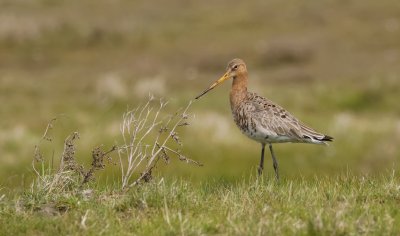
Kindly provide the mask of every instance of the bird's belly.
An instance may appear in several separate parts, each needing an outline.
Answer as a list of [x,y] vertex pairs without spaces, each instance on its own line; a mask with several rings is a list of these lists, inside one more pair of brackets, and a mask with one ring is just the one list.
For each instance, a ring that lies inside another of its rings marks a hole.
[[298,142],[298,140],[294,139],[291,137],[280,135],[277,134],[272,132],[268,132],[264,130],[255,129],[255,130],[250,131],[247,129],[245,130],[241,129],[242,133],[246,135],[247,137],[260,143],[277,143],[294,142]]

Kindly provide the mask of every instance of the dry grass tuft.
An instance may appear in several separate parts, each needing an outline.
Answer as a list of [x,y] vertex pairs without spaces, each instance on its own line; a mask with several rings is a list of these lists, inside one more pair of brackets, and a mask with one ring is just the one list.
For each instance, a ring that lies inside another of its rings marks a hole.
[[[72,193],[79,190],[93,178],[95,171],[104,169],[105,165],[104,160],[107,159],[111,163],[111,158],[109,154],[118,149],[115,145],[108,151],[103,151],[101,146],[95,147],[92,152],[92,163],[90,168],[86,172],[85,168],[76,161],[76,142],[80,137],[78,132],[74,132],[65,139],[63,151],[61,157],[60,167],[56,170],[51,164],[48,168],[45,165],[45,158],[40,148],[43,141],[52,142],[53,138],[49,135],[53,127],[58,118],[53,118],[48,124],[42,137],[39,142],[35,147],[34,154],[34,159],[32,164],[34,172],[35,172],[38,178],[36,182],[32,184],[32,193],[35,187],[40,191],[47,193],[45,194],[60,193]],[[41,167],[40,173],[36,167],[36,163],[40,163]],[[54,150],[52,159],[54,158]]]
[[[181,150],[183,143],[179,134],[179,129],[189,125],[188,121],[189,117],[188,110],[191,104],[191,101],[185,109],[181,109],[171,115],[164,115],[163,113],[167,103],[161,100],[157,103],[153,97],[150,97],[146,104],[125,113],[121,124],[121,130],[123,145],[115,146],[104,152],[102,145],[95,147],[92,151],[92,162],[90,167],[86,171],[85,167],[77,162],[76,153],[77,148],[76,143],[80,136],[78,132],[74,132],[65,139],[64,144],[63,151],[60,158],[60,166],[56,171],[52,165],[48,167],[45,166],[45,158],[40,148],[43,141],[53,142],[50,133],[53,128],[57,118],[52,119],[48,124],[42,137],[39,142],[35,147],[34,158],[32,165],[38,179],[36,183],[36,187],[48,194],[56,192],[74,192],[82,190],[83,186],[93,180],[96,171],[103,170],[107,164],[113,163],[111,153],[117,150],[119,155],[122,182],[121,189],[125,190],[142,182],[149,182],[152,178],[152,173],[161,159],[167,164],[174,157],[181,161],[201,166],[199,162],[193,160],[183,155]],[[41,164],[41,172],[36,167],[38,162]],[[53,161],[55,152],[53,150]]]

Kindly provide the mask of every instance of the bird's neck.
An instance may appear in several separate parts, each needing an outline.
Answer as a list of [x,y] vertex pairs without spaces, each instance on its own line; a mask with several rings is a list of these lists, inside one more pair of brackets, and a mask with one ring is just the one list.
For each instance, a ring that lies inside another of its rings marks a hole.
[[247,90],[248,80],[247,73],[243,74],[241,74],[234,78],[233,77],[232,88],[230,94],[230,98],[231,108],[233,109],[239,106],[246,97],[247,95]]

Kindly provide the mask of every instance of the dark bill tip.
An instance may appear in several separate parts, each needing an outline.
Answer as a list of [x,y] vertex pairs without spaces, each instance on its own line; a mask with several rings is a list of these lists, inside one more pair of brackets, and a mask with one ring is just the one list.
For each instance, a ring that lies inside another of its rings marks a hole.
[[198,99],[204,95],[212,89],[213,88],[210,88],[206,89],[206,90],[196,97],[194,98],[197,99]]

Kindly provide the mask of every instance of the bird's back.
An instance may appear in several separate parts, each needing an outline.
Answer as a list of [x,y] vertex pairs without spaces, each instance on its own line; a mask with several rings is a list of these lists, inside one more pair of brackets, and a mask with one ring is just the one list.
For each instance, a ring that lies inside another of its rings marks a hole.
[[250,138],[261,143],[278,143],[289,142],[306,143],[325,144],[325,141],[332,141],[332,137],[319,133],[305,125],[283,108],[269,100],[258,95],[257,94],[248,92],[245,98],[238,104],[232,106],[232,112],[235,122],[242,132]]

